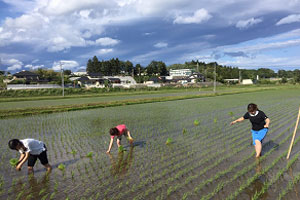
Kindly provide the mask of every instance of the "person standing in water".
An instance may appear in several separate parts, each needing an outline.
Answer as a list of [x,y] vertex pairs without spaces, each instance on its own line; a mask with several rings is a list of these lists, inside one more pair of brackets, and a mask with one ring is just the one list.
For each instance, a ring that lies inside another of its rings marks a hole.
[[268,131],[270,120],[263,111],[259,110],[256,104],[252,103],[250,103],[247,108],[248,112],[242,117],[238,118],[238,119],[231,122],[230,125],[232,125],[238,122],[241,122],[245,120],[245,119],[249,119],[252,124],[252,131],[251,129],[252,134],[253,144],[255,146],[256,154],[256,158],[260,157],[262,149],[262,142],[266,135]]
[[117,144],[119,148],[121,145],[121,140],[123,135],[127,138],[131,145],[133,143],[133,139],[130,134],[130,132],[127,128],[125,124],[120,124],[115,127],[111,128],[109,132],[111,137],[109,145],[107,152],[108,153],[110,153],[114,140],[115,136],[117,139]]

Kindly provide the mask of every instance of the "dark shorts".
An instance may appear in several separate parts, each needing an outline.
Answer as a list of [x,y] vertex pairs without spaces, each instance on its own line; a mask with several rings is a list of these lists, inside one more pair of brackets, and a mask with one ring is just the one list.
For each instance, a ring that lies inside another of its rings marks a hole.
[[48,150],[46,150],[44,151],[38,155],[34,155],[30,154],[28,160],[28,165],[29,167],[33,167],[35,164],[38,158],[43,166],[44,165],[48,164],[48,160],[46,151]]

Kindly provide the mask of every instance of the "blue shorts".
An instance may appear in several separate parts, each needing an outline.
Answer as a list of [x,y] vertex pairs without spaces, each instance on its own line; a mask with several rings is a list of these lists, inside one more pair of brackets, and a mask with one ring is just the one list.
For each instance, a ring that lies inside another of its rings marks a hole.
[[252,134],[253,141],[253,145],[255,145],[255,140],[260,140],[258,141],[262,142],[266,135],[268,131],[268,128],[264,128],[262,129],[257,131],[253,130],[251,130]]

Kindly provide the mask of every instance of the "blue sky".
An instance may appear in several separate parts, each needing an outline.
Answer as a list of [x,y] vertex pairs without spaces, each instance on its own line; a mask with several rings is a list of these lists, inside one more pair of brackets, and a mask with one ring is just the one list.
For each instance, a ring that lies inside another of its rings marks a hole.
[[58,70],[59,62],[63,63],[63,68],[75,71],[85,67],[88,59],[96,55],[101,61],[117,57],[122,60],[130,60],[135,64],[139,63],[145,66],[153,60],[162,60],[168,65],[187,61],[196,60],[207,62],[217,62],[224,65],[248,69],[266,67],[276,70],[281,69],[289,70],[300,69],[300,0],[233,0],[229,1],[217,0],[112,0],[18,0],[0,0],[0,70],[9,71],[13,73],[25,69],[36,69],[40,67]]

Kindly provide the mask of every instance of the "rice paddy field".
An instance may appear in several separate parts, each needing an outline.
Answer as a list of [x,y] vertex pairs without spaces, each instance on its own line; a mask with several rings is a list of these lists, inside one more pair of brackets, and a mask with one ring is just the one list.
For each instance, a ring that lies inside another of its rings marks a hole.
[[[298,129],[290,159],[286,160],[287,151],[293,134],[300,103],[300,89],[282,89],[212,97],[112,107],[20,117],[0,119],[0,199],[160,199],[294,199],[300,199],[300,134]],[[18,158],[19,153],[8,148],[7,142],[13,138],[34,138],[42,141],[46,144],[49,162],[54,168],[48,175],[42,165],[37,161],[34,175],[27,175],[27,165],[23,166],[22,171],[18,172],[10,164],[10,158]],[[250,132],[251,127],[248,121],[230,126],[231,121],[245,114],[247,105],[252,102],[258,104],[259,108],[265,112],[271,120],[269,132],[264,141],[261,159],[256,159]],[[110,137],[108,132],[111,127],[125,123],[135,140],[131,147],[124,137],[122,143],[124,151],[119,152],[115,143],[110,154],[106,154]]]

